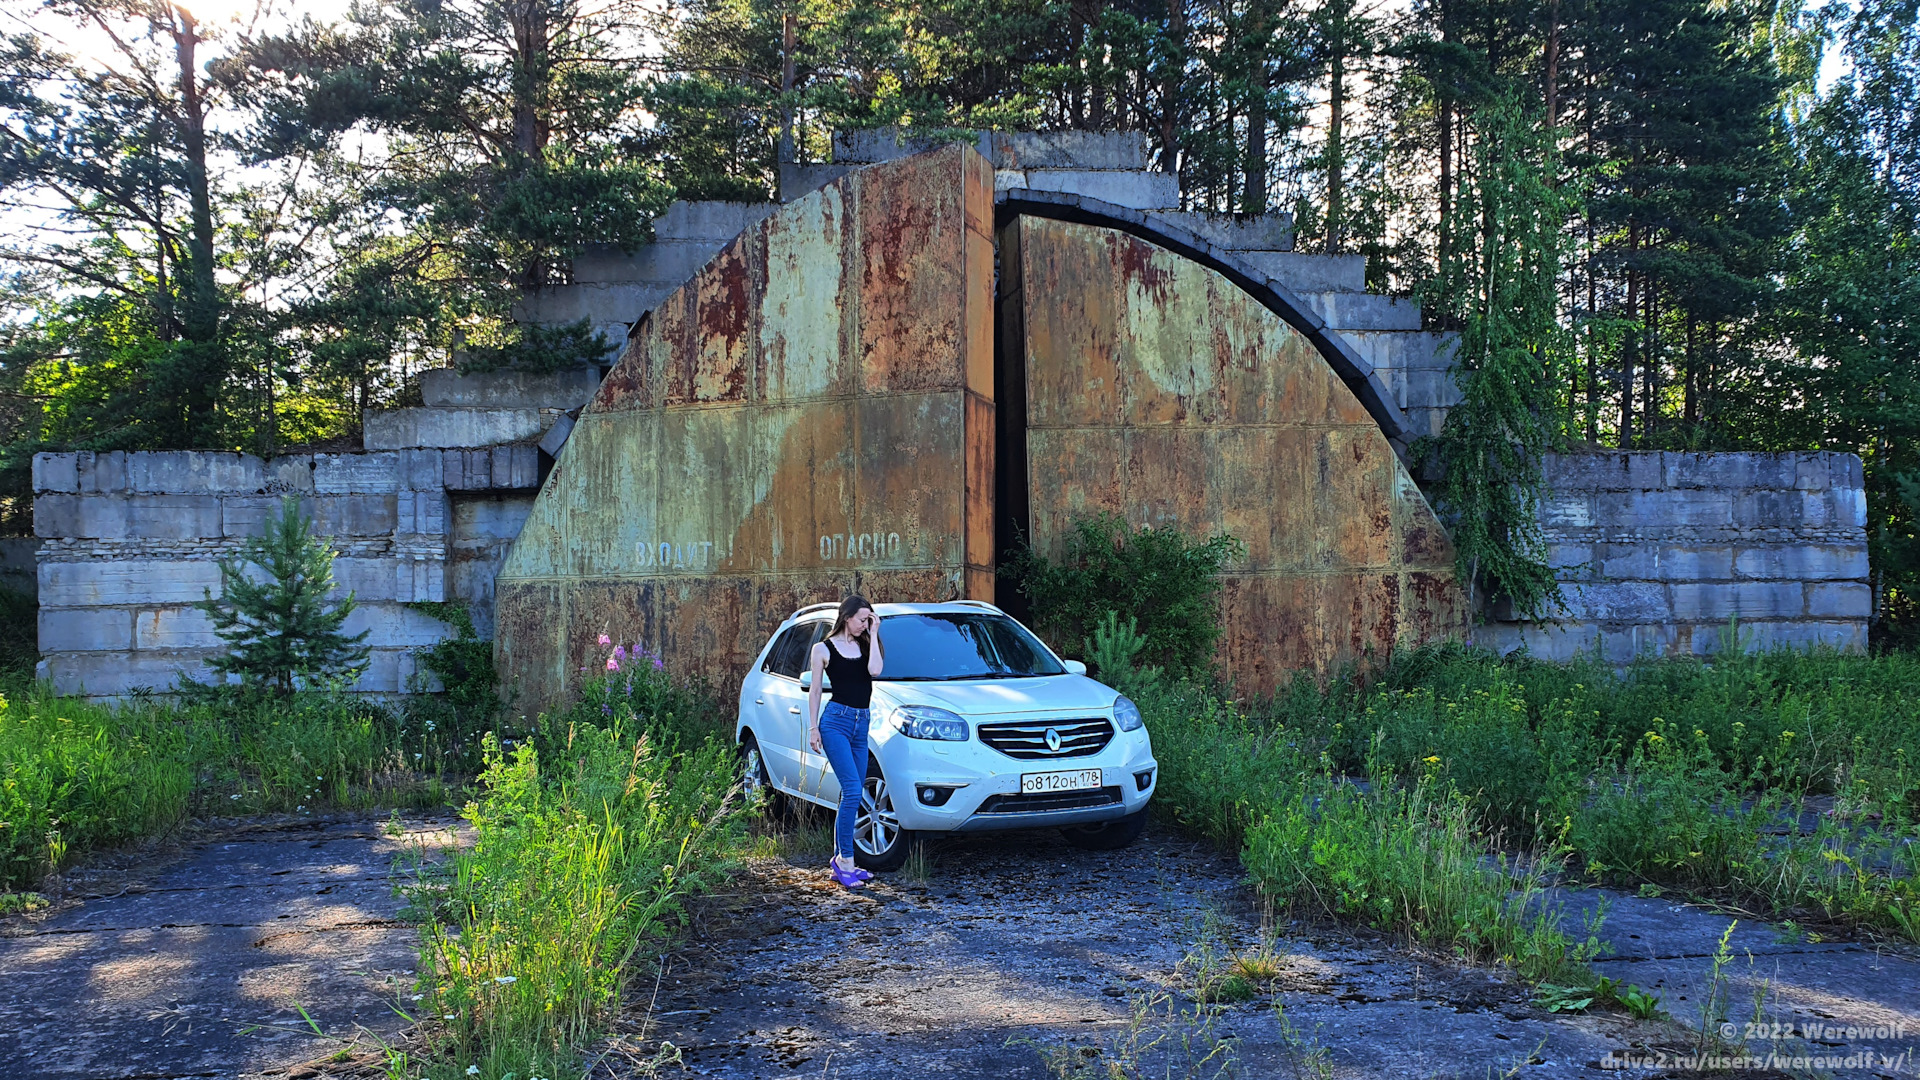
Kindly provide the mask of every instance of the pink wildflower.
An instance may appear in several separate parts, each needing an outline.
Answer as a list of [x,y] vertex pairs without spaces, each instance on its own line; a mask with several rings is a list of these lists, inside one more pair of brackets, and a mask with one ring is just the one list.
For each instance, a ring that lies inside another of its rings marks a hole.
[[608,634],[601,634],[598,638],[598,645],[605,646],[611,644],[611,640]]
[[616,656],[610,655],[607,661],[606,670],[610,672],[618,672],[620,668],[619,660]]

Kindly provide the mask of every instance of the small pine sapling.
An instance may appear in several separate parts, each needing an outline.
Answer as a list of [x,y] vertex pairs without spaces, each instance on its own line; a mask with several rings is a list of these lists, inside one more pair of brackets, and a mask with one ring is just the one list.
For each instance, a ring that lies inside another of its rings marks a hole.
[[288,498],[260,535],[247,539],[235,558],[219,560],[223,594],[216,599],[210,592],[195,606],[209,615],[217,636],[230,646],[228,654],[209,660],[209,666],[224,675],[237,674],[248,684],[270,686],[283,695],[292,693],[296,686],[356,679],[367,667],[370,651],[363,643],[368,632],[347,636],[341,628],[356,604],[352,593],[332,603],[334,550],[311,533],[311,521],[301,514],[297,499]]

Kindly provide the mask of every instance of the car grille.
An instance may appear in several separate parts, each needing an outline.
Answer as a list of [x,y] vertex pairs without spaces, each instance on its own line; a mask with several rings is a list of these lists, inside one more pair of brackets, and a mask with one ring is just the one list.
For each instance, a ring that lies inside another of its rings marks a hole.
[[1122,801],[1121,789],[1115,785],[1099,789],[1052,793],[994,795],[983,801],[977,812],[981,814],[1011,814],[1088,808],[1118,804]]
[[[1104,718],[1085,718],[1057,721],[1027,721],[979,724],[980,739],[987,745],[1011,757],[1022,760],[1048,760],[1086,756],[1098,753],[1111,741],[1114,731],[1111,721]],[[1058,734],[1058,750],[1051,749],[1045,734],[1050,728]]]

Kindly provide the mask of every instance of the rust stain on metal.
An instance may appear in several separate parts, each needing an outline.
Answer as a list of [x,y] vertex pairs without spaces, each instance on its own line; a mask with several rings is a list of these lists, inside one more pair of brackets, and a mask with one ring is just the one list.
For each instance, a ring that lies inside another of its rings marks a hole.
[[581,418],[498,579],[496,652],[503,674],[531,708],[561,700],[605,659],[597,637],[657,648],[675,670],[736,679],[775,625],[797,606],[859,589],[876,600],[946,599],[991,586],[992,444],[991,355],[992,259],[979,257],[991,192],[991,167],[969,148],[956,147],[858,172],[786,206],[732,243],[637,327],[621,359]]
[[1238,686],[1265,692],[1301,668],[1325,673],[1344,662],[1464,631],[1465,611],[1445,533],[1368,414],[1307,341],[1221,276],[1136,238],[1090,226],[1023,218],[1005,251],[1017,254],[1020,304],[1028,391],[1028,487],[1032,537],[1043,549],[1062,538],[1075,518],[1098,511],[1116,511],[1134,525],[1176,526],[1191,533],[1229,532],[1248,544],[1247,559],[1230,569],[1222,596],[1226,627],[1219,658]]

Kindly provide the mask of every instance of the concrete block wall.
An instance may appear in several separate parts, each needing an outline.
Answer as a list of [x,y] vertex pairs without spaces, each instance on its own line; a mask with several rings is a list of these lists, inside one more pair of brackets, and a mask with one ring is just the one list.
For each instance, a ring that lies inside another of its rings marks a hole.
[[234,553],[289,496],[297,499],[338,553],[334,566],[339,592],[356,595],[348,631],[368,630],[373,660],[354,690],[377,694],[407,693],[419,672],[414,652],[450,634],[447,625],[407,606],[413,602],[455,600],[467,603],[483,633],[491,629],[492,577],[531,505],[539,477],[538,452],[530,445],[478,449],[417,449],[263,458],[215,452],[68,453],[36,455],[34,469],[41,672],[62,692],[106,698],[138,689],[171,690],[180,674],[209,679],[206,660],[224,647],[194,602],[221,589],[217,560]]
[[1614,452],[1556,456],[1546,462],[1551,495],[1542,503],[1541,519],[1567,602],[1556,622],[1493,621],[1475,629],[1475,640],[1505,652],[1525,645],[1533,654],[1561,660],[1586,651],[1620,664],[1645,653],[1707,655],[1720,651],[1735,619],[1740,643],[1748,648],[1829,646],[1845,650],[1864,649],[1871,604],[1865,525],[1866,507],[1861,460],[1853,454]]

